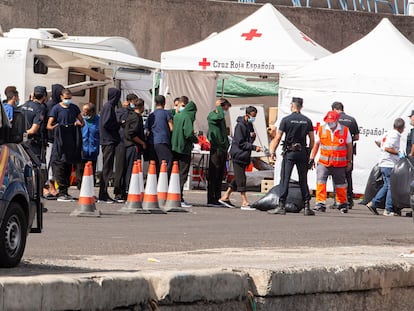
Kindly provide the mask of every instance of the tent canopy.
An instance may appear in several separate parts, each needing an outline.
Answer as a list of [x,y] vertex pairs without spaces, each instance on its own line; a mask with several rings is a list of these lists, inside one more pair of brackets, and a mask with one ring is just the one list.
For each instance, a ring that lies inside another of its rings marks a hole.
[[[346,113],[356,118],[360,132],[359,139],[356,143],[356,154],[354,163],[353,180],[355,193],[363,193],[372,167],[377,163],[380,155],[380,149],[373,143],[377,138],[391,129],[396,118],[404,118],[408,124],[408,116],[414,106],[414,71],[414,47],[387,19],[383,19],[374,30],[361,39],[350,46],[337,53],[281,75],[279,89],[279,109],[278,124],[282,118],[290,113],[290,104],[292,97],[296,96],[304,98],[303,113],[311,119],[314,125],[323,124],[323,118],[327,111],[331,110],[331,104],[335,101],[343,102]],[[316,185],[315,171],[311,171],[308,176],[309,186],[314,190]],[[406,133],[403,133],[400,150],[405,150],[405,143]],[[279,175],[275,174],[276,183]]]
[[281,75],[280,88],[326,91],[379,94],[391,96],[414,96],[413,80],[414,76],[414,45],[402,35],[385,17],[368,35],[341,51],[292,71]]
[[287,71],[295,67],[331,54],[299,30],[286,18],[270,4],[265,4],[260,9],[237,24],[220,33],[213,35],[202,41],[186,47],[161,54],[161,70],[179,70],[252,73],[258,74],[265,73],[278,73]]
[[44,40],[42,45],[68,53],[77,57],[84,58],[86,57],[95,61],[109,65],[117,65],[122,67],[139,68],[151,70],[160,68],[160,64],[161,63],[130,55],[116,50],[114,48],[96,45],[96,46],[89,45],[82,43],[75,43],[57,42]]

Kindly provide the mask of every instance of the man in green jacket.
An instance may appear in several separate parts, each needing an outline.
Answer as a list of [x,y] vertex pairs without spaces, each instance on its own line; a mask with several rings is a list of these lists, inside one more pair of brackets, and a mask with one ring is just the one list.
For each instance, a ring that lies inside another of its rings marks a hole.
[[174,160],[179,162],[180,185],[181,197],[181,206],[185,208],[191,207],[191,205],[186,202],[183,197],[183,188],[186,181],[187,180],[191,162],[191,154],[193,147],[193,143],[197,143],[198,140],[194,133],[194,129],[193,124],[196,116],[197,108],[194,102],[188,100],[187,96],[181,96],[178,105],[179,106],[178,111],[174,116],[173,122],[174,126],[171,139],[173,155],[174,155]]
[[207,205],[211,207],[219,207],[223,205],[218,201],[221,197],[221,188],[229,145],[225,116],[232,104],[227,99],[221,98],[216,101],[216,108],[214,111],[210,112],[207,118],[209,131],[208,136],[211,145],[210,152],[208,175]]

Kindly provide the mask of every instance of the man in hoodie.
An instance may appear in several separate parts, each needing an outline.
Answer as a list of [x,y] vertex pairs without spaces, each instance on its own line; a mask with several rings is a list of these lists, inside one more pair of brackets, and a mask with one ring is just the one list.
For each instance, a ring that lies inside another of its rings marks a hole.
[[128,94],[125,101],[121,104],[123,105],[115,110],[118,122],[120,126],[119,132],[121,140],[117,146],[115,152],[115,161],[114,184],[114,198],[115,202],[120,203],[125,202],[126,198],[127,188],[126,190],[125,176],[127,167],[127,163],[125,161],[125,154],[126,150],[125,143],[124,126],[128,116],[130,104],[137,100],[139,98],[134,94]]
[[195,136],[193,124],[196,116],[197,108],[194,102],[188,100],[187,96],[181,96],[178,105],[178,111],[175,115],[173,120],[174,126],[171,141],[174,160],[179,161],[180,188],[181,194],[181,206],[185,208],[192,206],[184,200],[183,193],[183,188],[186,181],[187,180],[191,162],[191,154],[193,147],[193,143],[198,143],[198,138]]
[[257,113],[257,109],[252,106],[246,107],[246,112],[244,116],[239,116],[237,119],[237,123],[234,132],[230,153],[233,163],[234,175],[235,177],[226,192],[219,201],[222,204],[230,208],[236,207],[230,202],[230,196],[233,191],[237,191],[241,193],[242,202],[241,206],[241,210],[253,210],[249,205],[246,195],[246,177],[245,170],[247,166],[251,161],[251,153],[254,149],[257,153],[261,151],[261,147],[253,144],[254,140],[256,136],[254,132],[252,132],[252,124],[255,120]]
[[225,116],[232,104],[226,99],[222,98],[216,101],[216,109],[209,114],[207,118],[209,131],[208,136],[211,145],[210,152],[208,176],[207,203],[209,207],[222,206],[218,201],[221,197],[221,188],[224,172],[229,144],[229,141],[227,135],[227,130]]
[[[47,193],[45,193],[47,199],[57,199],[57,191],[55,188],[55,179],[53,171],[53,168],[51,164],[51,158],[54,140],[54,134],[53,130],[46,130],[47,141],[46,156],[46,162],[48,170],[48,177],[49,181],[47,186]],[[49,118],[49,114],[53,107],[61,102],[61,95],[64,88],[61,84],[53,84],[51,87],[52,92],[51,93],[51,98],[46,103],[46,110],[45,115]],[[44,121],[47,125],[48,120]]]
[[109,182],[113,172],[114,160],[116,146],[120,143],[121,139],[119,134],[120,124],[117,119],[115,111],[115,107],[118,105],[121,95],[121,90],[114,88],[110,88],[108,91],[108,101],[103,105],[100,116],[100,141],[102,149],[103,159],[103,163],[102,174],[100,182],[99,197],[99,201],[109,203],[114,203],[114,201],[109,195],[107,190]]

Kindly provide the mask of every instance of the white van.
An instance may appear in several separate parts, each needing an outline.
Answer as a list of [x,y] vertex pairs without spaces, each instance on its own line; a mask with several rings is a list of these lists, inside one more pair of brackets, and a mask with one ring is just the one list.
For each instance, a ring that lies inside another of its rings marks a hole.
[[147,107],[151,107],[151,95],[155,92],[150,92],[153,87],[154,74],[160,67],[160,63],[140,58],[132,42],[122,37],[103,37],[69,36],[56,29],[35,29],[15,28],[6,33],[0,33],[0,96],[4,100],[4,89],[10,85],[16,86],[22,104],[28,99],[35,86],[40,85],[45,86],[50,90],[52,84],[61,84],[72,90],[74,102],[80,104],[88,102],[96,103],[99,112],[102,103],[106,100],[107,88],[115,86],[121,89],[124,97],[128,93],[134,93],[145,100]]

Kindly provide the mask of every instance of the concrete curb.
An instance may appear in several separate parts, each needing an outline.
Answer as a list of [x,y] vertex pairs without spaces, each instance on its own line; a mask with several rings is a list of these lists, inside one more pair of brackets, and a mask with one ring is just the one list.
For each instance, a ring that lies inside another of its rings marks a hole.
[[[243,271],[224,269],[181,271],[85,274],[46,275],[27,277],[0,277],[0,310],[110,310],[116,308],[125,308],[129,310],[247,310],[247,294],[250,289],[255,295],[259,310],[299,310],[306,305],[308,310],[385,310],[383,305],[395,306],[398,302],[398,310],[411,310],[414,291],[414,264],[394,264],[338,267],[333,268],[287,269],[276,271],[257,269],[247,269]],[[160,308],[149,307],[150,301],[156,301]],[[352,307],[351,303],[357,303],[359,307]]]

